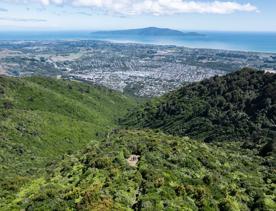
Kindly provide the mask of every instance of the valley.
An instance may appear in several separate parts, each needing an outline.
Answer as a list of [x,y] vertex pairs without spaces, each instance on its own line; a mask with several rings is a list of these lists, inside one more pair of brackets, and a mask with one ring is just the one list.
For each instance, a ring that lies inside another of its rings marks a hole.
[[0,166],[1,170],[0,189],[0,210],[7,210],[176,210],[266,210],[271,211],[276,209],[276,148],[275,135],[276,127],[275,102],[276,74],[247,68],[222,76],[217,76],[187,85],[160,97],[147,100],[139,99],[86,82],[37,76],[27,77],[0,76],[0,83]]

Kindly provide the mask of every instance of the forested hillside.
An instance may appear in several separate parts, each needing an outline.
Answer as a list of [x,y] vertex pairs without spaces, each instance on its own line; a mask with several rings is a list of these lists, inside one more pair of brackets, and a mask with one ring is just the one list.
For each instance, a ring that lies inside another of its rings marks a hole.
[[60,162],[48,166],[48,175],[35,180],[20,190],[17,197],[8,207],[9,209],[42,210],[147,210],[231,210],[235,211],[256,210],[276,210],[275,185],[276,181],[275,172],[262,166],[263,158],[256,156],[249,150],[240,150],[239,143],[227,143],[221,146],[209,144],[198,141],[148,131],[126,130],[114,131],[114,132],[99,142],[94,142],[84,150],[77,154],[68,155]]
[[194,83],[183,87],[149,103],[135,109],[130,112],[127,117],[121,120],[122,124],[129,127],[160,129],[166,133],[183,136],[188,136],[208,142],[219,141],[245,141],[244,147],[253,148],[258,148],[263,149],[259,152],[264,155],[269,155],[275,149],[276,129],[276,74],[262,72],[249,69],[244,69],[225,76],[211,78],[198,83]]
[[83,148],[88,143],[95,138],[98,132],[104,131],[115,127],[115,119],[124,114],[127,108],[134,105],[134,100],[118,93],[101,87],[98,87],[83,83],[45,78],[36,77],[24,78],[0,77],[0,185],[0,205],[3,198],[12,196],[13,192],[32,177],[42,172],[46,163],[61,156],[69,151],[76,151]]
[[81,82],[39,77],[17,78],[0,76],[0,210],[117,210],[177,210],[266,211],[276,210],[276,142],[275,138],[276,108],[276,75],[248,69],[243,70],[221,77],[216,77],[200,82],[187,85],[160,98],[153,99],[140,106],[134,99],[104,88]]

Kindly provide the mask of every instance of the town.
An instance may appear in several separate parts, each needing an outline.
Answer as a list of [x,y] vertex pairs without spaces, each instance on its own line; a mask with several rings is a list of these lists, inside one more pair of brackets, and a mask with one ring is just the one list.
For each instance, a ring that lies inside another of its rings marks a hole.
[[121,44],[102,41],[71,41],[0,41],[0,73],[13,76],[23,76],[40,75],[77,80],[88,81],[116,90],[132,95],[146,97],[159,96],[184,84],[199,81],[217,75],[223,75],[233,71],[236,71],[244,67],[249,67],[267,71],[274,72],[276,68],[276,54],[271,53],[249,52],[203,49],[195,49],[182,47],[159,45],[134,44],[128,43]]

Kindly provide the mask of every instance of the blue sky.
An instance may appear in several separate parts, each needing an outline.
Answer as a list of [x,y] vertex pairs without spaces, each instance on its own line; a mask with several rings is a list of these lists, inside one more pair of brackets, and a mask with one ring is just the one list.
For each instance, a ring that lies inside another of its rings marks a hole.
[[0,31],[15,30],[94,30],[135,28],[152,26],[173,28],[183,30],[199,30],[234,31],[276,31],[276,0],[0,0]]

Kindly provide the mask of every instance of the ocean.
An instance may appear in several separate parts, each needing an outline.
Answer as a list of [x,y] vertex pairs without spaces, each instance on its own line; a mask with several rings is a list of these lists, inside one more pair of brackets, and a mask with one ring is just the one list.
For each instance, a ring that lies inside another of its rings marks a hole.
[[163,37],[156,38],[158,37],[140,36],[120,36],[98,37],[94,36],[91,32],[85,31],[73,31],[51,32],[24,32],[0,32],[0,40],[4,41],[5,40],[14,40],[18,41],[25,40],[34,40],[38,41],[47,40],[102,40],[114,42],[125,43],[139,43],[146,44],[169,45],[173,45],[194,48],[220,49],[229,50],[247,51],[264,52],[269,52],[276,53],[276,32],[267,33],[247,32],[199,32],[205,36],[187,36],[177,37],[173,36]]

